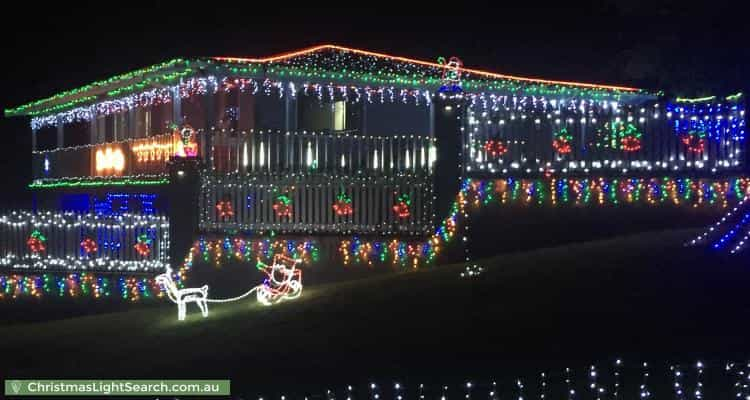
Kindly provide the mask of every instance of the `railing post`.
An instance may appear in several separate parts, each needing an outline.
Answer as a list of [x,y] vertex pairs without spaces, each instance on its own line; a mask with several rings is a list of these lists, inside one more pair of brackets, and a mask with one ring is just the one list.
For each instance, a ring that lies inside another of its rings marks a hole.
[[180,265],[190,249],[195,236],[198,232],[199,215],[200,171],[200,158],[173,158],[168,164],[170,183],[167,189],[167,194],[170,201],[168,214],[169,218],[170,242],[170,248],[169,253],[171,265],[176,266]]
[[285,102],[284,107],[285,118],[284,133],[297,130],[297,98],[296,93],[293,92],[296,90],[296,85],[292,86],[293,84],[289,83],[280,90],[284,90],[284,96]]
[[57,116],[57,124],[56,129],[57,127],[56,144],[56,148],[61,149],[64,145],[64,125],[63,120],[61,116]]
[[172,91],[173,120],[179,127],[182,123],[181,100],[179,86],[175,86]]
[[442,97],[438,95],[434,99],[433,103],[434,107],[434,133],[438,142],[437,160],[434,168],[435,191],[438,195],[436,206],[436,215],[448,215],[452,206],[454,199],[460,188],[460,180],[464,173],[464,162],[463,133],[462,129],[465,109],[465,103],[461,97]]

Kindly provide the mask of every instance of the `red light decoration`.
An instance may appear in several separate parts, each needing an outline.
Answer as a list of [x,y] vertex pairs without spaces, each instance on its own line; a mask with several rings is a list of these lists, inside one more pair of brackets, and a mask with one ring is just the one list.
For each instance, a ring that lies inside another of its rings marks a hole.
[[623,151],[628,152],[635,152],[640,150],[642,146],[641,141],[639,138],[632,136],[626,136],[621,139],[621,147]]
[[35,229],[30,235],[26,242],[27,246],[32,253],[37,254],[46,251],[46,237],[42,233]]
[[704,153],[706,145],[705,132],[699,131],[692,131],[687,134],[682,136],[681,141],[687,146],[687,150],[692,153],[699,154]]
[[196,157],[198,154],[198,145],[195,131],[191,126],[186,124],[181,127],[173,124],[173,142],[175,150],[174,156],[182,158],[191,157]]
[[137,242],[134,246],[134,248],[139,255],[143,257],[150,255],[151,249],[152,240],[145,233],[138,236]]
[[80,246],[83,252],[87,255],[89,255],[97,252],[98,250],[98,246],[95,240],[87,237],[81,241]]
[[484,143],[483,150],[490,156],[494,158],[498,158],[504,155],[508,151],[508,147],[506,145],[503,141],[491,139]]
[[566,128],[562,128],[559,132],[555,133],[555,137],[552,143],[553,147],[558,154],[570,154],[572,151],[572,142],[573,138],[571,134],[569,134]]
[[332,206],[335,213],[339,216],[347,216],[353,214],[353,209],[352,202],[351,198],[344,193],[340,193],[337,197],[336,201]]
[[402,193],[399,197],[396,204],[393,206],[393,210],[396,215],[400,218],[407,218],[411,215],[409,207],[410,207],[411,201],[408,195]]
[[638,152],[642,147],[642,133],[631,123],[626,124],[620,121],[616,121],[607,125],[612,133],[611,137],[613,149],[617,143],[619,137],[619,146],[622,151],[627,152]]
[[225,219],[233,217],[234,213],[232,203],[229,199],[224,199],[217,202],[215,208],[216,206],[218,217],[221,219]]
[[277,217],[291,217],[292,213],[291,199],[286,195],[282,195],[277,197],[272,207],[275,212]]

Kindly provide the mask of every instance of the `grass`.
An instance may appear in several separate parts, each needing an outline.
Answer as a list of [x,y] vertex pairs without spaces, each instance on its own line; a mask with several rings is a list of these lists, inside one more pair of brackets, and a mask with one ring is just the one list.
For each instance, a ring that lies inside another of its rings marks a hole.
[[211,304],[207,320],[190,304],[186,321],[176,321],[176,307],[168,303],[121,312],[0,327],[0,354],[4,355],[3,377],[94,377],[233,378],[233,392],[255,392],[276,383],[298,386],[359,381],[372,377],[408,377],[412,379],[475,376],[546,367],[581,365],[618,356],[635,359],[747,358],[750,272],[746,257],[726,259],[681,245],[696,232],[692,229],[654,232],[498,256],[481,261],[487,270],[479,279],[459,279],[462,265],[448,265],[405,273],[381,275],[368,279],[306,287],[301,299],[271,307],[259,306],[253,298],[232,304]]

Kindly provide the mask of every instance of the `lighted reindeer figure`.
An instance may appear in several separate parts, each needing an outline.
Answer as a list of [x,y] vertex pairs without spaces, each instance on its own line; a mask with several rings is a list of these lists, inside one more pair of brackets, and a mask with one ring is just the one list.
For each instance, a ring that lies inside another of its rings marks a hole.
[[159,283],[164,290],[168,298],[178,306],[178,320],[184,320],[186,315],[186,304],[190,302],[195,302],[200,309],[204,318],[208,316],[207,296],[209,287],[205,285],[199,288],[190,288],[178,289],[172,278],[172,272],[171,268],[167,267],[167,271],[161,274],[156,277],[156,282]]

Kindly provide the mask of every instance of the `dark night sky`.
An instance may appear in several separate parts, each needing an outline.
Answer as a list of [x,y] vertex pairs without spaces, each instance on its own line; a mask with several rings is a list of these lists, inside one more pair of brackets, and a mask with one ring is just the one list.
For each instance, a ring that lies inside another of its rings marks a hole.
[[[458,55],[467,66],[532,77],[631,85],[685,95],[722,94],[747,89],[750,81],[750,29],[739,3],[712,1],[696,7],[682,1],[609,1],[598,2],[568,1],[547,9],[537,2],[529,2],[529,9],[514,9],[471,2],[454,3],[463,11],[482,15],[424,15],[429,11],[443,11],[451,9],[436,2],[418,12],[393,17],[394,9],[383,4],[379,10],[337,11],[313,10],[262,12],[250,2],[242,9],[203,2],[193,7],[186,2],[171,4],[157,2],[152,7],[126,8],[125,3],[109,4],[117,10],[104,9],[101,2],[55,10],[39,4],[3,11],[4,74],[0,96],[0,106],[4,109],[111,76],[177,57],[226,55],[262,56],[327,42],[432,60],[440,56]],[[0,117],[0,130],[6,139],[0,148],[5,194],[0,197],[0,208],[29,206],[25,186],[30,180],[30,130],[26,119]]]

